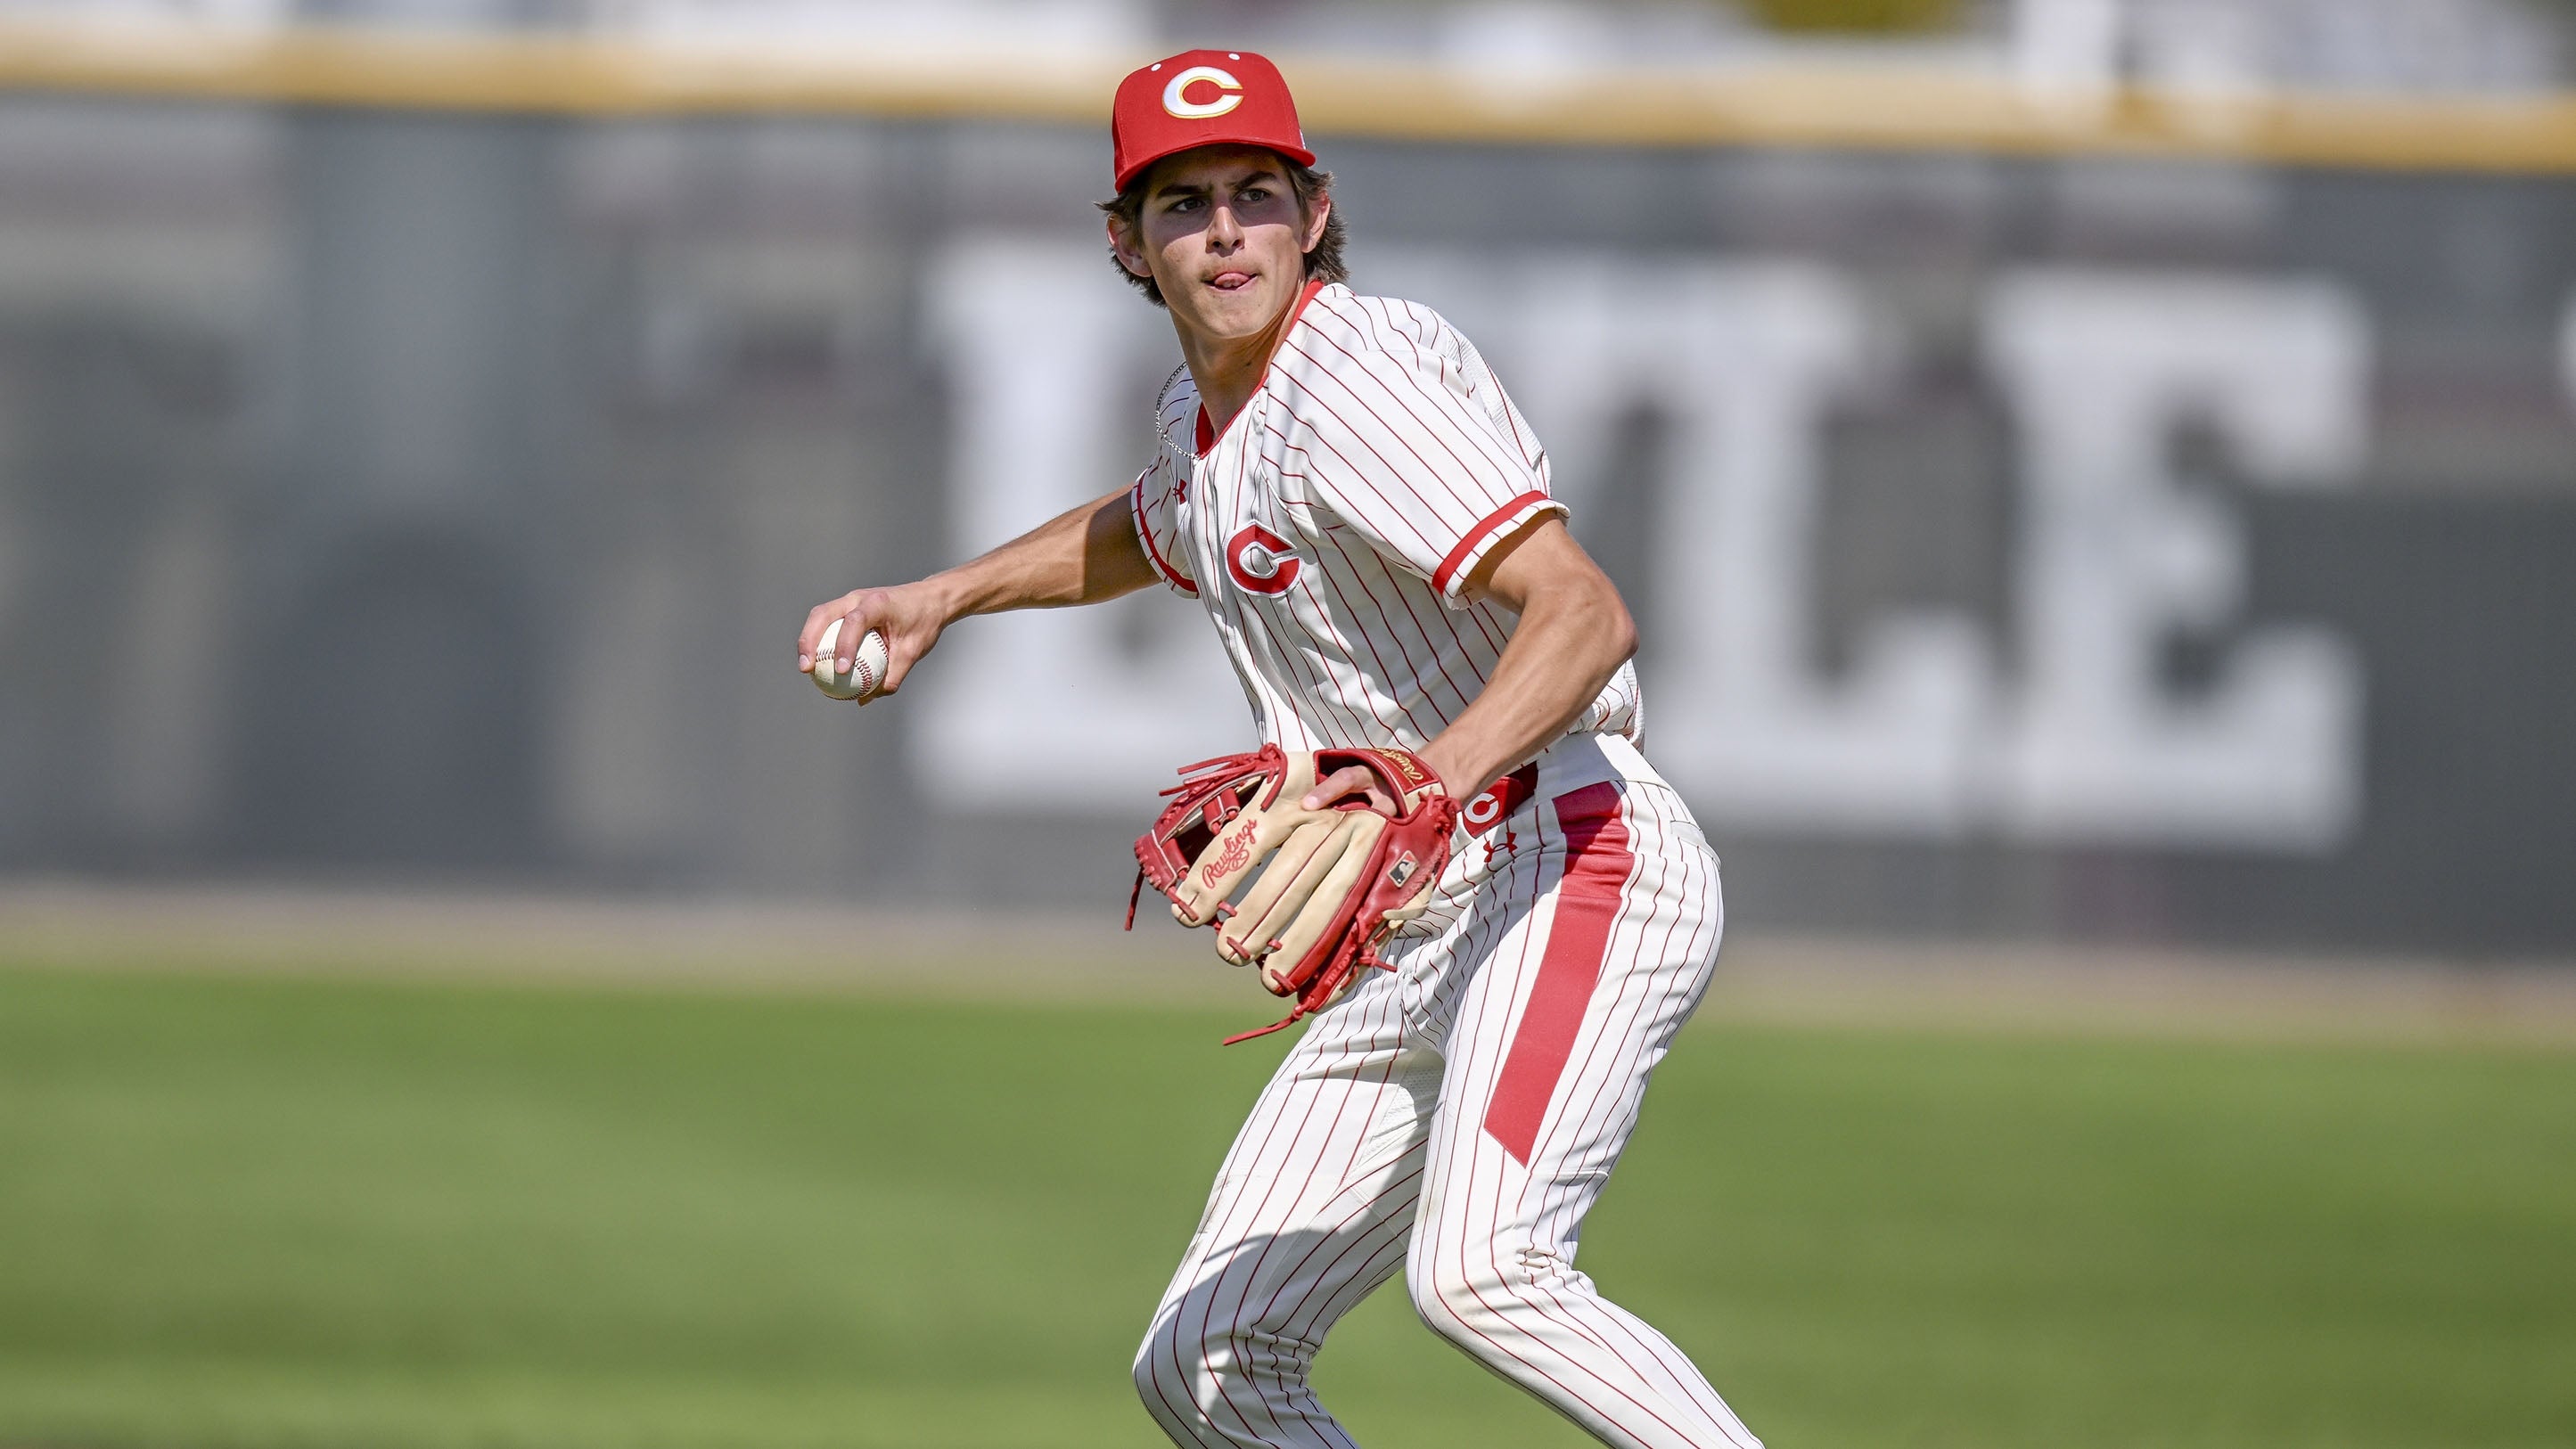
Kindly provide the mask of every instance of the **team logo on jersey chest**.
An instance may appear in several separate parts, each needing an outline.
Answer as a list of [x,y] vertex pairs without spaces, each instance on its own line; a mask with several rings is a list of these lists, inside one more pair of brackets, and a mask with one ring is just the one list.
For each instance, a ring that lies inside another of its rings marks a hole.
[[1224,553],[1228,574],[1238,587],[1257,594],[1278,595],[1291,587],[1303,563],[1287,540],[1258,523],[1247,525],[1228,540]]

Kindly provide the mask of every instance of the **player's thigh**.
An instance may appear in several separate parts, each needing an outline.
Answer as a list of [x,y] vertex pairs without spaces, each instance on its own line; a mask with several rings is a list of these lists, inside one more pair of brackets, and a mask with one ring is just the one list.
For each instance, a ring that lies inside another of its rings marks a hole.
[[1428,1126],[1440,1092],[1443,1064],[1406,1028],[1392,977],[1373,972],[1347,998],[1319,1014],[1270,1080],[1224,1161],[1197,1229],[1164,1301],[1197,1300],[1203,1313],[1274,1318],[1329,1303],[1347,1283],[1380,1281],[1398,1265],[1419,1190]]
[[1515,912],[1510,929],[1464,983],[1446,1039],[1446,1075],[1431,1141],[1425,1213],[1461,1214],[1492,1224],[1522,1224],[1542,1242],[1569,1241],[1634,1129],[1648,1077],[1707,990],[1724,918],[1716,858],[1671,790],[1653,782],[1614,782],[1568,793],[1543,805],[1535,897]]

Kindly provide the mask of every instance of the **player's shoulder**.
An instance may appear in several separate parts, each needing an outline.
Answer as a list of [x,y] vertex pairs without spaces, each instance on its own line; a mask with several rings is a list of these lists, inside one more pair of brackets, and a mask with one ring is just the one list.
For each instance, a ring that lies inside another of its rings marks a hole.
[[1543,466],[1543,455],[1497,377],[1473,344],[1435,308],[1401,298],[1361,295],[1342,283],[1319,289],[1290,338],[1297,356],[1291,376],[1315,402],[1314,409],[1297,411],[1299,420],[1324,431],[1353,424],[1358,414],[1339,405],[1344,396],[1372,417],[1408,419],[1410,426],[1448,425],[1479,414],[1534,467]]
[[1340,361],[1359,366],[1382,365],[1381,359],[1412,366],[1428,359],[1455,359],[1472,350],[1457,329],[1434,308],[1408,299],[1360,294],[1344,283],[1331,283],[1317,291],[1300,318],[1332,345],[1311,349],[1314,361],[1329,368]]

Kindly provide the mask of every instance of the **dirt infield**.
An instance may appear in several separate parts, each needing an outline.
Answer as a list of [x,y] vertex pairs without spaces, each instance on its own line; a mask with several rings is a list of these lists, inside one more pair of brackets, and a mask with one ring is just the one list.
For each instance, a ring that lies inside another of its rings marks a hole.
[[[1120,932],[1118,902],[1092,915],[1001,916],[782,901],[581,897],[459,889],[385,890],[260,883],[151,887],[55,879],[0,880],[0,964],[90,969],[452,978],[728,990],[785,990],[1048,1001],[1168,999],[1193,1005],[1268,1004],[1242,976],[1215,963],[1199,937],[1172,926],[1148,905],[1133,935]],[[1704,1015],[1720,1019],[1873,1026],[2337,1039],[2576,1043],[2576,960],[2495,961],[2314,956],[2038,943],[1942,943],[1738,933],[1730,938]]]

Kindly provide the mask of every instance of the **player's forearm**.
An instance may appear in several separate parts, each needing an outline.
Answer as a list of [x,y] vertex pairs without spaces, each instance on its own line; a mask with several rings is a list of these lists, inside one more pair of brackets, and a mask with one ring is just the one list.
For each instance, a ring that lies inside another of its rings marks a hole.
[[905,585],[857,589],[811,610],[797,640],[799,671],[817,668],[822,637],[838,622],[831,674],[848,675],[868,633],[883,636],[885,678],[865,699],[894,695],[914,665],[931,651],[948,625],[971,614],[1091,603],[1129,593],[1152,581],[1154,576],[1133,528],[1128,494],[1121,492],[1083,505],[998,548],[957,567]]
[[948,623],[971,615],[1094,603],[1128,594],[1155,581],[1134,529],[1129,495],[1123,491],[1086,503],[981,556],[923,581],[939,600],[940,611]]
[[1597,574],[1558,580],[1531,591],[1496,668],[1478,697],[1420,753],[1456,796],[1476,794],[1556,740],[1581,717],[1636,647],[1635,624],[1614,586]]

